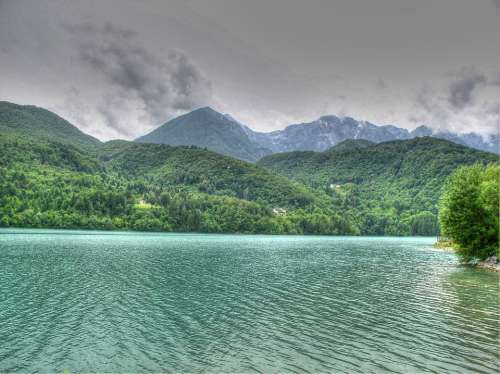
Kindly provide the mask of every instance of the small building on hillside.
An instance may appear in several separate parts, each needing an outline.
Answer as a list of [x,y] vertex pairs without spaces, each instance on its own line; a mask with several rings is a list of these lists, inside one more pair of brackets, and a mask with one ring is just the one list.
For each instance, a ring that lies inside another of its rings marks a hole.
[[329,187],[331,190],[338,189],[342,188],[341,187],[341,185],[337,184],[330,184]]
[[274,210],[272,210],[275,215],[286,215],[287,211],[286,209],[278,207],[274,208],[272,209]]

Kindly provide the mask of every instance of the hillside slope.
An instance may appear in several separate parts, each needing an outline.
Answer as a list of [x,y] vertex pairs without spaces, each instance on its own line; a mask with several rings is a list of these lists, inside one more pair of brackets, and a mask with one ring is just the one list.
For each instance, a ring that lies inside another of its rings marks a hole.
[[52,140],[56,140],[60,143],[69,144],[76,146],[88,148],[94,148],[100,144],[99,140],[91,136],[84,133],[67,121],[52,112],[45,109],[29,105],[19,105],[3,101],[0,101],[0,133],[4,135],[13,135],[36,140],[41,139]]
[[38,227],[104,229],[127,229],[149,231],[214,232],[322,234],[357,233],[357,229],[346,217],[342,217],[329,203],[329,198],[324,194],[314,193],[303,186],[251,164],[194,147],[183,147],[115,141],[103,144],[97,152],[47,140],[35,140],[0,134],[0,227]]
[[[354,211],[358,216],[358,223],[365,234],[401,234],[405,226],[409,226],[410,233],[433,234],[437,227],[437,205],[443,184],[448,175],[459,166],[480,162],[485,163],[498,161],[498,156],[469,148],[444,140],[426,137],[407,140],[386,142],[364,147],[357,147],[347,151],[342,144],[320,153],[308,151],[277,154],[266,157],[259,161],[258,165],[280,173],[292,179],[329,193],[335,201],[349,211]],[[427,225],[429,230],[419,230],[419,226]]]
[[104,144],[100,151],[100,159],[106,161],[106,165],[116,171],[134,177],[146,177],[162,185],[191,185],[200,191],[212,194],[232,196],[277,207],[296,208],[305,208],[314,202],[315,196],[303,186],[275,173],[270,172],[253,164],[215,153],[211,151],[192,146],[180,146],[176,147],[160,144],[135,143],[123,141],[113,141]]

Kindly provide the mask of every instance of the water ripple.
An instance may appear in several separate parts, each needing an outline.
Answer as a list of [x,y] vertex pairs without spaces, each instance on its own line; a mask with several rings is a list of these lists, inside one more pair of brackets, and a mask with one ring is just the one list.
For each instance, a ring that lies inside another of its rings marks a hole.
[[452,254],[433,250],[431,238],[387,238],[303,237],[104,233],[27,230],[0,230],[0,372],[60,372],[66,368],[73,372],[190,372],[265,373],[380,372],[397,373],[452,372],[497,373],[499,369],[499,278],[497,274],[458,267]]

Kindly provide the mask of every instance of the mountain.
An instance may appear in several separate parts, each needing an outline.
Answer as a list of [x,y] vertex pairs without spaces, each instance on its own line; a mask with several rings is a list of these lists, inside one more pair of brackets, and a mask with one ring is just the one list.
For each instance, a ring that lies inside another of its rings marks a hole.
[[448,132],[437,132],[432,134],[433,137],[444,139],[451,141],[458,144],[485,151],[500,154],[500,135],[490,135],[486,140],[481,136],[475,133],[471,133],[459,134]]
[[375,145],[376,143],[373,142],[368,140],[362,139],[347,139],[336,145],[328,150],[331,152],[350,152]]
[[254,162],[271,152],[249,137],[251,130],[236,121],[229,116],[220,113],[208,107],[204,107],[191,112],[171,120],[144,136],[137,138],[135,142],[165,144],[176,146],[183,145],[193,145],[205,148],[221,154],[231,156],[243,160]]
[[255,137],[262,145],[270,149],[275,153],[299,150],[304,150],[323,151],[347,139],[363,139],[375,142],[380,142],[398,139],[406,139],[411,136],[407,130],[398,128],[394,126],[377,126],[371,123],[364,121],[358,121],[349,117],[342,118],[331,115],[329,116],[324,116],[313,122],[291,125],[282,130],[266,133],[257,134]]
[[437,227],[437,205],[445,179],[458,167],[478,162],[484,163],[498,162],[498,155],[473,149],[444,140],[430,137],[386,142],[370,145],[363,142],[361,147],[355,146],[357,141],[340,144],[324,152],[298,151],[271,155],[259,160],[258,165],[279,173],[291,179],[329,193],[336,205],[341,207],[346,214],[353,214],[363,234],[384,235],[400,234],[409,229],[409,234],[435,234]]
[[99,140],[91,136],[84,133],[64,119],[52,112],[45,109],[30,105],[20,105],[4,101],[0,101],[0,133],[3,135],[12,135],[35,139],[57,139],[58,143],[70,144],[76,146],[94,148],[100,144]]
[[419,137],[430,136],[447,140],[470,147],[489,152],[500,153],[499,145],[500,141],[499,136],[490,136],[487,140],[475,133],[459,134],[448,132],[436,132],[425,126],[421,126],[411,131],[391,125],[380,126],[366,121],[359,121],[349,117],[330,116],[324,116],[313,122],[291,125],[282,130],[266,133],[255,133],[251,135],[252,139],[275,153],[302,150],[323,151],[347,139],[365,139],[376,143],[394,140],[401,140]]
[[136,142],[143,142],[174,145],[194,145],[212,150],[219,153],[247,161],[254,162],[269,154],[301,150],[324,151],[348,139],[362,139],[377,143],[394,140],[401,140],[427,136],[445,139],[460,144],[485,151],[499,153],[499,137],[495,136],[485,139],[476,133],[462,134],[457,134],[449,132],[436,132],[425,126],[421,126],[411,131],[391,125],[380,126],[366,121],[359,121],[350,117],[339,117],[332,115],[324,116],[312,122],[291,125],[282,130],[267,133],[255,131],[235,120],[231,116],[219,113],[209,107],[198,109],[170,121],[148,134],[137,139]]
[[419,137],[432,136],[433,132],[433,130],[426,126],[422,125],[421,125],[410,132],[411,137]]

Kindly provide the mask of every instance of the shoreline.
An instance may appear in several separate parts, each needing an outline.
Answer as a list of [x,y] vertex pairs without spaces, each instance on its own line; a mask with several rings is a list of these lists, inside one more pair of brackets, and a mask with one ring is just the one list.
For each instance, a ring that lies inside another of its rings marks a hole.
[[[476,261],[462,262],[460,263],[467,266],[496,272],[500,272],[500,262],[497,262],[496,254],[480,261]],[[441,243],[437,242],[434,244],[434,248],[440,250],[448,252],[454,252],[454,248],[447,242]]]
[[431,239],[436,237],[433,235],[426,236],[418,235],[371,235],[339,234],[320,234],[298,233],[272,233],[258,232],[254,233],[246,232],[214,232],[192,231],[145,231],[129,229],[109,229],[87,228],[70,228],[42,227],[0,226],[0,235],[2,230],[29,230],[64,231],[62,232],[79,231],[89,233],[95,232],[100,233],[121,234],[119,233],[142,234],[159,234],[206,235],[222,235],[261,236],[278,236],[297,237],[301,236],[310,237],[341,237],[364,238],[399,238],[403,239],[410,238],[427,238]]
[[478,261],[475,265],[475,266],[483,269],[496,272],[500,272],[500,263],[496,261],[498,260],[497,259],[496,255],[494,255],[484,259],[486,260]]

